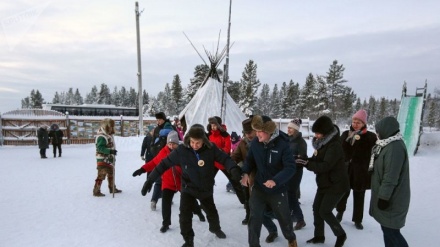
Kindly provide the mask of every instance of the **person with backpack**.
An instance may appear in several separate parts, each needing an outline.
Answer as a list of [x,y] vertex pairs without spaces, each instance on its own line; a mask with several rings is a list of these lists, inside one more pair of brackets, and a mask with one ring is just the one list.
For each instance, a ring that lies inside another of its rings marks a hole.
[[[174,166],[162,173],[162,219],[163,217],[162,227],[160,228],[160,232],[164,233],[169,230],[169,226],[171,225],[171,213],[172,201],[175,193],[181,190],[181,180],[182,170],[180,166]],[[133,173],[133,177],[138,176],[146,172],[150,172],[159,164],[161,160],[167,157],[172,151],[178,147],[179,143],[178,133],[172,129],[168,134],[166,139],[167,143],[159,152],[153,159],[146,163],[140,168]],[[194,205],[194,214],[198,215],[200,221],[204,222],[205,218],[197,202]]]

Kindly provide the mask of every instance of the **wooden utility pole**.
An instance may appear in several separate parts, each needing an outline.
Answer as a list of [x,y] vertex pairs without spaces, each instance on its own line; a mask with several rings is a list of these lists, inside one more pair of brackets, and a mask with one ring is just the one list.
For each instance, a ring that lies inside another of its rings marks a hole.
[[137,74],[138,80],[138,94],[139,124],[139,130],[138,134],[139,136],[143,135],[143,100],[142,85],[142,81],[141,60],[141,55],[140,40],[139,21],[139,17],[142,12],[143,11],[139,12],[138,2],[136,2],[135,5],[136,24],[137,42],[137,54],[138,70]]
[[227,86],[229,79],[229,74],[228,76],[229,68],[229,58],[230,38],[231,18],[231,12],[232,0],[230,0],[229,13],[228,27],[226,51],[226,58],[224,68],[224,75],[222,92],[221,111],[221,117],[223,122],[226,122],[226,104]]

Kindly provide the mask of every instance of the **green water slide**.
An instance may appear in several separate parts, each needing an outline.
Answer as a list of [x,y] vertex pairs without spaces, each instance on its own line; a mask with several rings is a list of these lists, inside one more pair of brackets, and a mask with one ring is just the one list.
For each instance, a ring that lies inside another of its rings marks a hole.
[[[423,131],[422,124],[425,101],[426,101],[426,82],[424,88],[416,88],[416,96],[410,96],[406,95],[406,82],[404,88],[402,95],[400,107],[397,119],[400,125],[400,131],[403,136],[409,155],[415,155],[417,151],[420,144],[420,137]],[[418,90],[424,90],[421,92]]]

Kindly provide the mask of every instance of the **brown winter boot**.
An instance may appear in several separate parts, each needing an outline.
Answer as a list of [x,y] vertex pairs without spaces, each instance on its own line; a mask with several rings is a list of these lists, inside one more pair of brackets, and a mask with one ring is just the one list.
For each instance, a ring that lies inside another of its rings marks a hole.
[[96,178],[94,187],[93,192],[93,196],[97,197],[101,197],[106,196],[100,192],[100,188],[102,183],[102,180],[98,179],[97,180]]
[[298,247],[296,239],[294,240],[292,240],[288,242],[288,247]]
[[[108,181],[109,191],[111,193],[113,193],[113,187],[114,181],[113,177],[108,177]],[[123,191],[118,189],[117,189],[115,184],[114,187],[115,188],[114,193],[120,193]]]

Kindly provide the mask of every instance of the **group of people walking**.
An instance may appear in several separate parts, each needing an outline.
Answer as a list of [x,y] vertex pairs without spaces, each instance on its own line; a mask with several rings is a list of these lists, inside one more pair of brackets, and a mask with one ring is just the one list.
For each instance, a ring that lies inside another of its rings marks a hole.
[[[367,113],[361,109],[353,115],[350,129],[342,133],[329,117],[321,116],[314,122],[312,129],[314,136],[311,142],[314,152],[309,158],[307,154],[307,144],[300,131],[302,122],[300,118],[295,118],[288,124],[287,133],[281,131],[270,117],[257,115],[251,116],[242,122],[243,136],[234,149],[231,148],[231,139],[226,126],[218,116],[209,117],[206,130],[203,125],[195,124],[187,130],[186,135],[180,134],[175,127],[167,132],[166,143],[159,152],[151,154],[145,142],[152,144],[168,121],[163,112],[156,114],[158,125],[151,135],[147,135],[142,146],[141,158],[146,161],[142,167],[133,172],[133,176],[149,173],[141,191],[144,196],[161,181],[159,192],[162,198],[162,214],[163,220],[160,232],[165,233],[171,224],[171,207],[174,194],[180,190],[179,225],[184,241],[183,247],[194,246],[195,233],[192,227],[192,215],[197,215],[201,221],[208,221],[210,231],[220,238],[226,238],[226,234],[221,229],[218,211],[214,201],[214,194],[215,177],[219,170],[225,175],[235,190],[238,201],[245,206],[245,216],[241,224],[248,226],[248,242],[250,247],[260,247],[261,227],[265,226],[269,233],[265,242],[273,242],[278,236],[278,230],[272,219],[277,219],[283,235],[290,247],[298,246],[294,230],[299,230],[307,225],[299,202],[300,188],[304,168],[315,174],[317,188],[312,206],[313,212],[314,236],[306,242],[313,244],[325,242],[325,222],[336,237],[335,247],[343,247],[348,236],[340,223],[343,217],[349,196],[353,194],[353,209],[352,220],[357,229],[362,230],[365,192],[371,188],[370,214],[382,227],[385,246],[409,246],[399,230],[404,226],[410,197],[408,156],[399,129],[399,125],[396,119],[392,117],[384,118],[375,125],[377,135],[367,130]],[[98,164],[98,174],[93,192],[94,196],[101,196],[100,186],[103,179],[108,175],[110,192],[121,193],[115,186],[112,177],[112,161],[117,153],[112,136],[111,119],[103,122],[101,130],[96,140]],[[337,214],[332,213],[336,207]],[[206,213],[205,218],[201,209]]]

